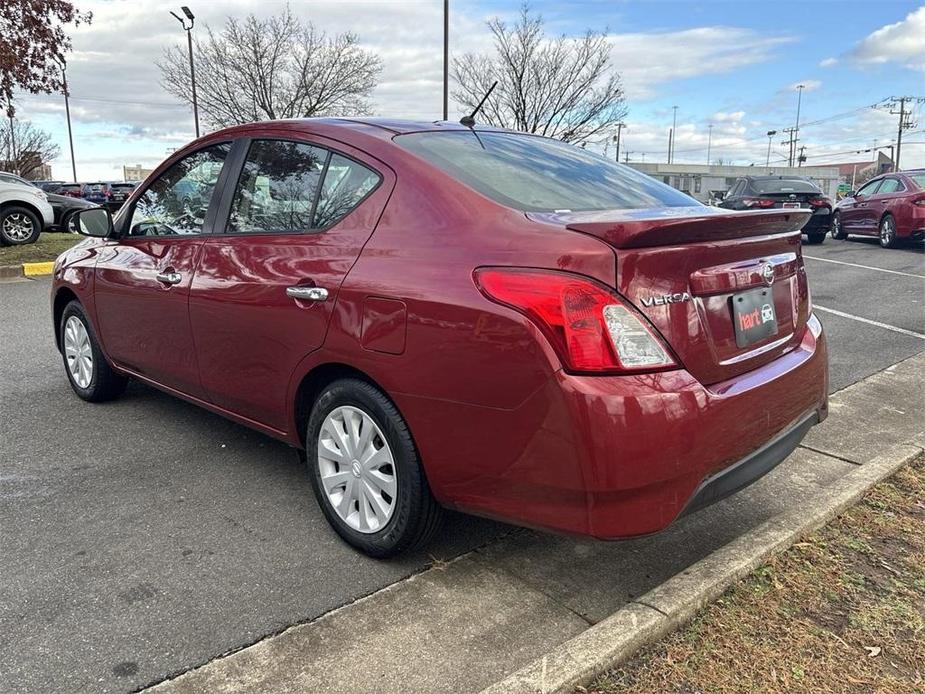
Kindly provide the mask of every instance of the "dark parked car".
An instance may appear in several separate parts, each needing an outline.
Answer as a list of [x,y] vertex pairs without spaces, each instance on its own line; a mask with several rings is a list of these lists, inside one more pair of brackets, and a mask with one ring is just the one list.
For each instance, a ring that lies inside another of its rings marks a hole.
[[73,226],[73,216],[76,211],[95,207],[93,203],[82,199],[69,196],[52,193],[47,193],[47,198],[52,207],[54,214],[54,219],[51,229],[63,232],[76,232],[76,227]]
[[126,199],[135,188],[135,184],[128,182],[99,182],[84,184],[81,197],[97,205],[104,206],[114,211],[120,208]]
[[156,169],[113,219],[106,209],[81,211],[77,223],[88,238],[57,259],[51,293],[54,331],[70,384],[77,396],[92,402],[115,398],[133,377],[288,443],[303,452],[319,506],[341,538],[371,555],[386,556],[422,543],[436,530],[443,506],[551,530],[610,538],[646,535],[743,487],[780,463],[827,413],[826,341],[810,302],[798,235],[811,209],[765,209],[737,212],[708,207],[644,174],[557,140],[496,129],[389,120],[310,119],[257,123],[215,132],[182,148]]
[[57,193],[58,189],[65,183],[62,181],[34,181],[33,183],[38,187],[47,193]]
[[805,209],[813,211],[801,232],[807,236],[807,243],[816,244],[822,243],[831,227],[832,211],[832,203],[815,183],[805,178],[794,176],[748,176],[738,179],[721,201],[719,207],[736,210],[769,209]]
[[833,238],[844,239],[853,234],[878,237],[882,247],[892,248],[907,240],[922,240],[925,236],[925,170],[911,170],[902,172],[883,175],[875,178],[836,204],[832,233]]

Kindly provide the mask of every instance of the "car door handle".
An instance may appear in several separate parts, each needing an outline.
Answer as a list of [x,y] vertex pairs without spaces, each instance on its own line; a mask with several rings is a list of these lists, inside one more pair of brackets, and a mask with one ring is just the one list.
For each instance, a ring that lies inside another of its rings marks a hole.
[[317,302],[325,301],[329,295],[328,290],[320,287],[296,286],[291,286],[286,289],[286,293],[289,297],[301,300]]
[[182,275],[174,271],[170,271],[166,272],[158,272],[156,275],[156,279],[160,282],[171,285],[176,285],[182,281]]

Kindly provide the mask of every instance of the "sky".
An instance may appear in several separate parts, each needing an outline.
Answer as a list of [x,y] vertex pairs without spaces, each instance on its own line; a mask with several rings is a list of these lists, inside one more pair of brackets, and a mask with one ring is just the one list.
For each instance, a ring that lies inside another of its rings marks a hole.
[[[736,164],[765,163],[769,131],[794,126],[798,84],[803,84],[800,134],[809,166],[873,159],[873,154],[854,151],[889,144],[896,139],[898,116],[872,106],[894,96],[925,97],[925,4],[898,0],[769,2],[619,1],[535,2],[530,5],[544,17],[549,35],[579,36],[589,29],[606,32],[611,49],[611,66],[622,76],[628,111],[621,147],[631,161],[665,162],[673,109],[677,105],[676,162],[706,163],[711,123],[710,160]],[[78,179],[121,180],[123,164],[153,166],[194,137],[192,111],[161,89],[156,61],[166,47],[186,41],[180,25],[168,12],[178,11],[184,0],[74,0],[78,8],[93,12],[92,24],[71,30],[74,51],[67,62]],[[290,0],[292,11],[328,33],[355,32],[363,46],[379,54],[384,68],[372,99],[375,116],[438,120],[442,110],[442,0]],[[513,20],[519,9],[519,0],[450,1],[450,57],[467,52],[490,52],[493,44],[485,21],[496,16]],[[63,96],[24,94],[17,98],[18,116],[50,132],[62,149],[52,166],[54,177],[65,181],[71,179]],[[194,34],[205,24],[219,29],[228,16],[265,15],[281,12],[284,0],[186,0],[198,19]],[[915,104],[916,127],[903,133],[902,168],[925,167],[925,104]],[[772,139],[771,161],[780,162],[786,153],[782,132]],[[588,148],[615,153],[605,137]],[[450,118],[464,115],[451,100]]]

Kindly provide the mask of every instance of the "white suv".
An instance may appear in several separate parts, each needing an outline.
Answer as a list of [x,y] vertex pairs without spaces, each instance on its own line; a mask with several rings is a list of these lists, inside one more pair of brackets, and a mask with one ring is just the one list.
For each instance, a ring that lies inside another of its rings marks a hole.
[[0,245],[21,245],[35,242],[43,229],[53,223],[54,215],[53,210],[47,199],[45,192],[24,179],[10,173],[0,172]]

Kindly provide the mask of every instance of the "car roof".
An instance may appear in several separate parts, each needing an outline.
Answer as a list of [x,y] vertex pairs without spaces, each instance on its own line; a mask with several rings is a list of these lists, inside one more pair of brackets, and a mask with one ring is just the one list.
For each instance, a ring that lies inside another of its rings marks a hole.
[[[376,134],[385,139],[390,139],[395,135],[415,132],[462,131],[471,129],[453,121],[430,121],[377,117],[324,117],[316,118],[284,119],[258,122],[232,126],[216,132],[210,135],[233,135],[246,134],[248,130],[257,127],[270,127],[279,126],[283,128],[302,125],[310,129],[314,127],[334,128]],[[475,124],[474,129],[481,132],[516,132],[492,126]]]
[[812,181],[806,177],[795,175],[767,175],[763,176],[747,175],[745,178],[752,181],[784,180],[797,180],[812,183]]

